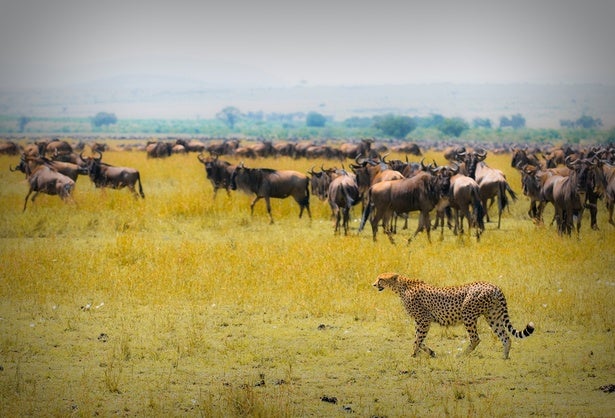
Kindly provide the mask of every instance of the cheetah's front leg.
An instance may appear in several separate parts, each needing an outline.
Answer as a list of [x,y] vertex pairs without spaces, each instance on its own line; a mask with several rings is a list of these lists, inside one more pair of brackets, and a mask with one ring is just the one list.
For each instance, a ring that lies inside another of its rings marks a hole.
[[413,357],[417,357],[419,350],[423,350],[428,353],[431,357],[435,357],[435,352],[428,347],[423,343],[429,330],[430,326],[430,322],[425,322],[421,323],[417,322],[416,325],[416,335],[415,339]]

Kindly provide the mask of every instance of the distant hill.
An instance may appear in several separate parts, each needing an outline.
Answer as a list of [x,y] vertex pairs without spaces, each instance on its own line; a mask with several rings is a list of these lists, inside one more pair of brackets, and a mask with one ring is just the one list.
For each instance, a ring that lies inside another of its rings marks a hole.
[[472,85],[446,84],[360,86],[310,86],[276,87],[230,86],[219,82],[215,84],[177,77],[144,75],[129,75],[102,79],[61,89],[52,89],[0,91],[0,115],[67,117],[91,116],[101,111],[112,112],[120,118],[146,118],[171,119],[212,118],[225,106],[235,106],[243,112],[255,111],[287,113],[316,111],[340,121],[353,116],[370,116],[389,113],[417,116],[439,114],[449,117],[458,116],[470,121],[474,118],[490,118],[497,127],[500,117],[521,113],[526,120],[527,126],[533,128],[558,128],[560,119],[576,119],[585,114],[602,120],[605,127],[615,126],[615,86],[588,84],[581,85],[493,84]]

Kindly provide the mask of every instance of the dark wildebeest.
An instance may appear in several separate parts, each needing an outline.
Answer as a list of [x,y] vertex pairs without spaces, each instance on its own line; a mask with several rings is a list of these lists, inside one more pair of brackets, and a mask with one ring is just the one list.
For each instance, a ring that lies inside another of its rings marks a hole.
[[364,225],[372,213],[370,221],[372,228],[373,238],[375,242],[379,221],[383,220],[383,228],[392,243],[394,243],[390,226],[390,220],[394,213],[405,213],[413,211],[420,211],[418,227],[413,236],[414,237],[424,229],[427,233],[428,241],[431,242],[430,235],[430,223],[429,212],[436,208],[442,197],[448,193],[449,183],[449,178],[436,176],[428,172],[421,172],[412,177],[390,181],[386,181],[374,184],[368,191],[368,202],[362,216],[359,232],[363,231]]
[[528,215],[538,226],[543,224],[543,215],[544,208],[547,202],[552,202],[552,190],[545,192],[545,185],[548,178],[554,175],[568,176],[570,171],[569,167],[559,167],[551,169],[541,168],[532,164],[525,165],[519,164],[515,167],[520,171],[521,175],[522,190],[524,195],[530,199],[530,207],[528,211]]
[[146,146],[146,153],[148,158],[162,158],[167,157],[171,155],[173,150],[173,143],[160,141],[149,141]]
[[416,143],[402,143],[404,144],[399,144],[392,147],[391,146],[392,151],[409,154],[417,156],[422,156],[422,153],[419,147]]
[[328,195],[328,189],[331,182],[333,176],[337,170],[336,168],[325,169],[324,166],[321,166],[321,171],[319,172],[314,171],[314,166],[308,171],[311,191],[312,195],[316,196],[322,201],[326,200]]
[[[501,218],[503,210],[509,206],[508,195],[514,201],[518,200],[516,194],[510,186],[504,174],[501,170],[490,167],[482,161],[488,156],[486,150],[466,152],[463,157],[465,164],[465,174],[475,180],[479,187],[482,205],[483,206],[487,222],[491,221],[488,213],[488,209],[497,197],[498,205],[498,230],[501,225]],[[492,201],[488,207],[487,204],[488,200]]]
[[61,141],[57,139],[54,139],[47,144],[46,149],[46,154],[52,156],[52,158],[58,160],[65,161],[65,158],[73,152],[73,148],[69,143],[65,141]]
[[[103,154],[99,152],[99,157],[88,157],[87,159],[81,156],[86,162],[86,167],[91,180],[97,188],[102,188],[109,187],[115,189],[120,189],[126,187],[134,194],[135,198],[140,197],[145,198],[143,191],[139,171],[133,168],[112,166],[101,161]],[[139,192],[137,195],[135,187],[138,182]]]
[[342,225],[344,229],[344,234],[348,235],[350,212],[352,207],[361,201],[361,197],[355,176],[349,174],[344,170],[339,170],[338,175],[331,182],[328,189],[328,200],[334,216],[336,220],[334,233],[338,233],[340,226],[340,221],[342,221]]
[[356,159],[359,155],[370,156],[371,152],[371,147],[374,141],[373,139],[363,139],[358,143],[345,143],[341,144],[339,149],[344,157]]
[[301,219],[304,209],[306,209],[311,220],[311,214],[309,206],[309,181],[306,175],[293,170],[277,170],[265,168],[246,168],[242,162],[235,169],[231,177],[231,189],[235,190],[238,188],[249,194],[255,194],[256,196],[251,203],[251,215],[257,201],[264,197],[266,203],[267,211],[270,218],[270,223],[273,223],[273,218],[271,213],[270,198],[284,198],[292,196],[300,206],[300,211],[299,216]]
[[615,227],[615,222],[613,219],[613,215],[615,204],[615,166],[611,165],[607,162],[603,162],[602,168],[603,172],[603,179],[604,183],[605,195],[606,206],[609,213],[609,223]]
[[197,158],[204,166],[207,178],[212,184],[215,198],[219,189],[224,189],[227,191],[227,195],[230,196],[231,182],[231,177],[236,166],[226,161],[220,160],[218,155],[214,155],[206,158],[203,154],[199,154]]
[[9,155],[18,155],[20,151],[20,148],[15,142],[11,141],[3,141],[1,142],[0,143],[0,154]]
[[184,139],[177,139],[176,141],[176,145],[182,145],[184,148],[186,152],[197,152],[201,153],[206,150],[205,149],[205,144],[197,140],[190,140],[188,141]]
[[511,161],[511,167],[513,167],[521,170],[524,167],[529,164],[536,167],[541,168],[546,168],[546,162],[541,160],[537,157],[535,153],[531,153],[525,148],[513,148],[513,155]]
[[595,163],[585,160],[580,160],[570,161],[570,157],[566,157],[565,162],[570,170],[570,174],[566,177],[556,175],[552,176],[552,184],[553,202],[555,209],[555,217],[558,227],[558,232],[560,235],[564,234],[571,235],[574,225],[574,220],[576,219],[577,238],[580,236],[581,221],[585,203],[587,189],[595,187],[590,182],[595,179],[590,175],[590,170]]
[[9,167],[11,171],[20,171],[27,174],[27,170],[34,171],[35,168],[42,165],[46,165],[53,170],[58,172],[70,178],[71,180],[76,181],[79,174],[85,175],[89,174],[86,169],[76,164],[60,161],[50,160],[45,157],[28,157],[23,154],[20,162],[21,163],[14,168]]
[[477,240],[479,240],[481,234],[484,229],[484,209],[481,200],[478,182],[470,177],[460,174],[455,174],[450,179],[450,185],[448,197],[448,202],[455,214],[455,221],[454,234],[458,233],[463,234],[463,217],[467,218],[468,222],[468,231],[471,235],[471,228],[475,226]]
[[71,198],[71,194],[74,189],[75,183],[72,179],[56,171],[45,165],[38,165],[31,171],[30,166],[26,164],[26,173],[28,177],[29,189],[28,193],[25,198],[23,210],[24,212],[26,210],[27,202],[30,195],[32,192],[36,192],[32,197],[32,203],[40,192],[51,195],[56,195],[61,196],[62,200],[67,201]]

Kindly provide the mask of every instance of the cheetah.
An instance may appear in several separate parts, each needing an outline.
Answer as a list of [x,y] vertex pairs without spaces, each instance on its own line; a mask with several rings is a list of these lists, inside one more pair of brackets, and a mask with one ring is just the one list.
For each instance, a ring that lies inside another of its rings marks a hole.
[[477,320],[483,314],[494,332],[502,342],[504,350],[504,358],[508,359],[511,343],[506,330],[517,338],[527,337],[533,333],[534,325],[531,321],[523,331],[517,331],[512,325],[509,318],[505,296],[500,288],[491,283],[483,282],[475,282],[459,286],[441,287],[435,287],[418,280],[409,278],[396,273],[383,273],[378,276],[376,282],[372,285],[380,291],[388,287],[400,296],[403,304],[409,315],[416,320],[416,334],[413,357],[416,357],[420,350],[427,352],[431,357],[435,357],[435,352],[423,343],[432,322],[445,326],[463,323],[469,335],[470,343],[465,353],[473,351],[480,341],[477,331]]

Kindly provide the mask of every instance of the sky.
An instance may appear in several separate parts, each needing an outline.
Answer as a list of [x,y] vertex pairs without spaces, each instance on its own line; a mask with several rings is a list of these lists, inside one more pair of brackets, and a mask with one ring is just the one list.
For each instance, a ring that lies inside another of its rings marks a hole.
[[147,0],[0,0],[0,88],[60,87],[123,75],[155,75],[243,85],[365,85],[435,83],[615,83],[615,0],[518,0],[512,1],[484,0],[380,1],[316,0],[302,2],[277,0],[173,1]]

